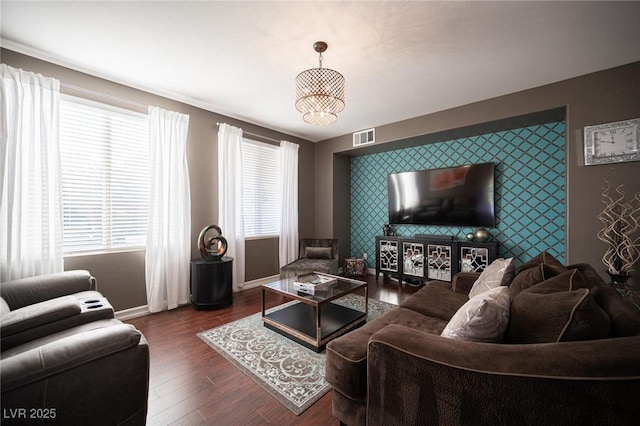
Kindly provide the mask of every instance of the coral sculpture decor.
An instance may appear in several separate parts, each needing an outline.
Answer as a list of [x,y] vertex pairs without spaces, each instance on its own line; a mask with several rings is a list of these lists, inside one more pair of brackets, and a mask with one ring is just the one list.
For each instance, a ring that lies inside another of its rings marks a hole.
[[614,283],[624,284],[634,271],[634,265],[640,258],[640,236],[633,236],[640,227],[640,192],[636,193],[632,199],[627,202],[625,193],[623,189],[623,183],[613,188],[610,181],[615,172],[614,170],[612,175],[605,179],[601,200],[605,205],[604,210],[597,217],[605,225],[597,234],[599,239],[607,244],[607,249],[603,256],[602,260]]
[[[209,261],[217,261],[222,259],[227,250],[228,244],[226,239],[222,235],[221,229],[216,225],[210,225],[202,229],[198,239],[198,246],[203,259]],[[210,230],[213,236],[207,237],[207,236],[207,235]]]

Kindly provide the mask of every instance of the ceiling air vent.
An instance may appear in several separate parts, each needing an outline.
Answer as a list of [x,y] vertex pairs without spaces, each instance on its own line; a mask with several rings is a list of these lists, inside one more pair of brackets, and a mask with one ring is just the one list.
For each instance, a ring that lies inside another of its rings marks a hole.
[[367,144],[374,143],[375,141],[375,129],[371,129],[353,133],[353,146],[359,146]]

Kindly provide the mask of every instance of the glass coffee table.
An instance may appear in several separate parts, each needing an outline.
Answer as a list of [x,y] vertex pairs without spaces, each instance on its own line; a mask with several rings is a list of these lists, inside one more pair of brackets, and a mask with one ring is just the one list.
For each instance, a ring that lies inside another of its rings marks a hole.
[[[368,291],[366,282],[343,277],[319,273],[313,273],[320,279],[314,281],[329,281],[322,284],[306,283],[301,286],[299,283],[309,279],[305,276],[293,277],[269,283],[262,285],[262,318],[264,326],[295,341],[317,352],[321,352],[329,341],[365,323],[368,312]],[[332,302],[348,294],[353,293],[364,288],[365,295],[365,312],[340,305]],[[296,301],[282,308],[265,312],[266,293],[276,293]]]

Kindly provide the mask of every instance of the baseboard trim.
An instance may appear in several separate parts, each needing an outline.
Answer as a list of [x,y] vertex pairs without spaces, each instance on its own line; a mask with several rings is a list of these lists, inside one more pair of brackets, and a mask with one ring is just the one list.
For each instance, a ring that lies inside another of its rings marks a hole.
[[[148,305],[140,306],[119,311],[115,312],[115,318],[119,320],[124,321],[148,315],[151,313],[148,309]],[[243,287],[240,291],[246,290],[258,287],[266,283],[272,282],[279,279],[279,275],[274,275],[265,277],[250,281],[244,283]]]
[[279,280],[279,275],[271,275],[273,276],[269,276],[250,281],[244,283],[243,288],[239,291],[247,290],[249,289],[258,287],[264,284],[278,280]]
[[128,320],[148,315],[151,313],[148,309],[148,305],[140,306],[119,311],[115,312],[115,318],[122,321]]

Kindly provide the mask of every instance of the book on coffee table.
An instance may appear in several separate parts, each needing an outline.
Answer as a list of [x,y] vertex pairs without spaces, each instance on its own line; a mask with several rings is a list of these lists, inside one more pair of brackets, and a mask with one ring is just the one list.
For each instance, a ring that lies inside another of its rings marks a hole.
[[319,291],[326,291],[329,285],[338,281],[333,277],[315,273],[297,276],[293,284],[294,284],[294,289],[300,292],[312,295]]

